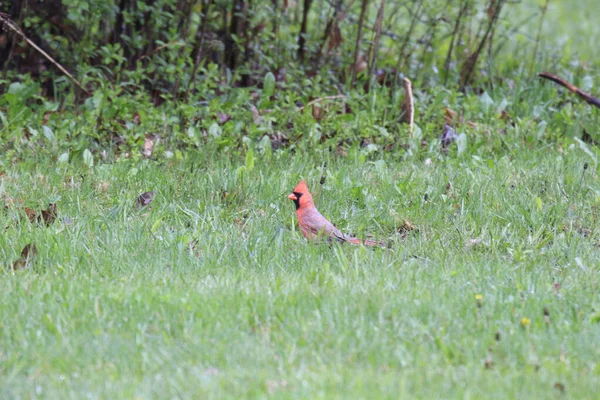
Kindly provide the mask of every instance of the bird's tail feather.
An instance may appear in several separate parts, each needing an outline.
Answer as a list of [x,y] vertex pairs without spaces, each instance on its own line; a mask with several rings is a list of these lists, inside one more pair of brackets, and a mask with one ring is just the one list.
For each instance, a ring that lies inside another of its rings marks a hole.
[[351,238],[346,238],[347,242],[357,245],[362,245],[374,247],[380,247],[384,248],[388,247],[388,243],[384,241],[378,241],[369,239]]

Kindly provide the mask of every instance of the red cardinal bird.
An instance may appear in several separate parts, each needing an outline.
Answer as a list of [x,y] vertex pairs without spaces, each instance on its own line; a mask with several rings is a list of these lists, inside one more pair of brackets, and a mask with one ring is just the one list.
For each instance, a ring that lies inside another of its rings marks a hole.
[[312,240],[317,238],[322,235],[328,237],[329,240],[336,239],[341,242],[348,242],[354,244],[363,244],[369,246],[375,246],[386,247],[386,243],[369,240],[363,240],[351,237],[345,235],[323,216],[316,208],[312,197],[308,189],[306,182],[302,180],[288,197],[289,199],[293,201],[296,207],[296,213],[301,231],[305,237]]

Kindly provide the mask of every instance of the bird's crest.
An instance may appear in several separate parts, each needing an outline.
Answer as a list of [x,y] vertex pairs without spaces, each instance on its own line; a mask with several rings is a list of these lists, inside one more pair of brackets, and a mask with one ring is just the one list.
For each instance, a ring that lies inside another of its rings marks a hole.
[[293,191],[297,193],[308,194],[309,194],[308,186],[307,185],[305,181],[306,180],[301,180],[298,184]]

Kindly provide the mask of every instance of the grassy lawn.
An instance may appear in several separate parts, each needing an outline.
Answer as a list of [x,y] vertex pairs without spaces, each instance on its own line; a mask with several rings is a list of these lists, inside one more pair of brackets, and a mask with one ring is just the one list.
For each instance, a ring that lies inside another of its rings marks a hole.
[[[109,151],[107,162],[84,135],[94,136],[104,98],[93,98],[78,112],[48,114],[50,122],[42,128],[43,112],[4,110],[0,143],[19,142],[0,157],[0,399],[323,398],[441,398],[596,399],[600,385],[600,183],[598,111],[528,73],[530,60],[516,50],[499,55],[497,70],[510,69],[522,78],[496,87],[479,96],[455,93],[450,89],[415,89],[417,137],[408,140],[405,128],[395,124],[389,111],[401,101],[383,94],[349,94],[352,114],[337,115],[334,108],[319,122],[293,108],[295,96],[262,99],[264,125],[253,127],[249,91],[214,98],[197,119],[210,119],[218,112],[231,112],[229,125],[212,124],[202,139],[201,129],[175,132],[191,143],[182,153],[166,133],[151,160],[136,154],[118,159]],[[598,25],[590,15],[600,7],[597,0],[549,3],[535,71],[549,69],[600,96]],[[299,232],[292,202],[286,197],[301,179],[306,179],[321,213],[348,234],[390,241],[390,249],[308,242]],[[187,106],[187,115],[140,109],[142,124],[132,140],[139,154],[148,120],[148,131],[194,117],[195,106]],[[440,151],[438,138],[446,106],[460,112],[465,120],[448,152]],[[260,138],[291,120],[290,147],[272,153]],[[59,215],[51,225],[28,221],[23,208],[43,209],[56,202]],[[507,48],[532,45],[538,28],[521,29]],[[26,268],[14,271],[12,265],[30,242],[38,249]],[[109,106],[137,111],[135,101],[115,94]],[[156,192],[151,204],[136,210],[136,197],[147,190]],[[371,144],[339,141],[347,136],[376,138]],[[518,16],[524,20],[537,6],[527,0]],[[248,140],[236,148],[242,129],[237,120],[244,121]],[[580,141],[584,127],[593,139]],[[92,147],[94,165],[83,153]],[[31,141],[21,138],[26,127]]]
[[[484,397],[549,398],[564,391],[571,398],[593,398],[600,381],[599,289],[598,178],[595,165],[582,174],[587,155],[576,147],[562,151],[537,150],[486,160],[474,154],[434,158],[428,167],[421,160],[366,162],[357,148],[345,158],[329,158],[325,183],[320,185],[321,170],[313,166],[327,156],[311,157],[276,156],[240,174],[234,165],[209,158],[161,164],[151,161],[96,166],[92,171],[40,162],[13,169],[2,178],[2,192],[14,198],[40,199],[32,208],[58,198],[59,218],[49,227],[18,221],[17,211],[3,211],[0,224],[8,227],[0,239],[0,257],[14,261],[25,244],[35,242],[39,252],[29,270],[3,274],[0,293],[1,304],[0,385],[7,398],[82,398],[258,397],[357,398],[390,397]],[[294,205],[285,198],[301,176],[307,178],[321,211],[346,232],[390,238],[393,242],[391,250],[307,243],[295,228]],[[136,195],[151,188],[157,195],[148,207],[135,211]],[[405,234],[397,231],[407,218],[418,228]]]

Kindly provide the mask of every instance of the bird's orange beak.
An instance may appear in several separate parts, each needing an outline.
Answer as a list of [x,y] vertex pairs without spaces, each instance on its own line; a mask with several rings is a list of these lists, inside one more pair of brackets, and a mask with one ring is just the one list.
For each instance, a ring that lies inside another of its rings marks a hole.
[[289,195],[288,198],[289,199],[294,201],[298,200],[297,196],[293,193]]

